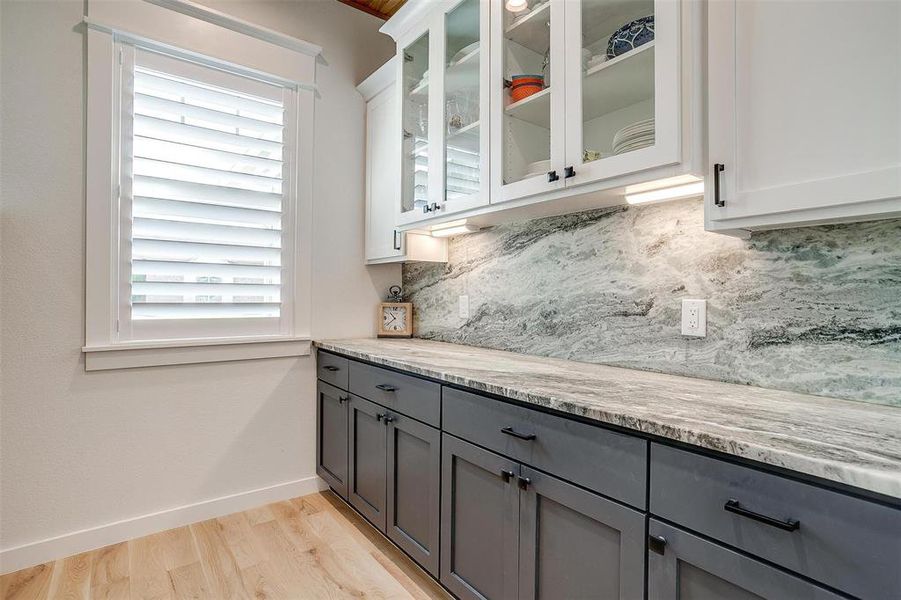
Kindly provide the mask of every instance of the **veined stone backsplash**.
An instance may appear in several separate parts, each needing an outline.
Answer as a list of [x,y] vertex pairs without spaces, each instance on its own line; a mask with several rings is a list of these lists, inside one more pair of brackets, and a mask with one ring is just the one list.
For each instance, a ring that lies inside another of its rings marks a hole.
[[[759,232],[746,241],[704,231],[701,199],[639,207],[620,207],[506,225],[450,239],[448,264],[406,264],[403,269],[404,294],[414,303],[416,336],[462,344],[727,381],[901,406],[901,220]],[[689,338],[679,335],[682,298],[707,299],[707,338]],[[459,319],[458,295],[469,295],[470,319]]]

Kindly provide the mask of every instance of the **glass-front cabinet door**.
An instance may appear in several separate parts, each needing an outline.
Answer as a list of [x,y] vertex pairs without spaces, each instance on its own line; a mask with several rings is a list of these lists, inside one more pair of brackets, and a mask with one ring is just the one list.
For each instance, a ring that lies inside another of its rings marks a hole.
[[501,202],[563,188],[564,183],[564,125],[565,121],[564,12],[568,4],[575,4],[574,0],[497,0],[492,3],[491,41],[492,47],[491,97],[492,123],[492,202]]
[[489,173],[489,58],[488,48],[490,0],[458,0],[443,3],[443,9],[429,19],[428,29],[402,46],[400,73],[401,120],[403,124],[402,189],[399,224],[408,224],[469,210],[488,203],[490,186]]
[[429,191],[430,155],[430,139],[434,133],[430,125],[430,32],[427,30],[399,51],[397,87],[400,99],[399,105],[402,141],[401,148],[401,185],[399,222],[408,222],[421,215],[431,202]]
[[680,160],[680,9],[678,0],[566,0],[566,71],[567,81],[566,170],[568,186],[614,177],[676,162]]

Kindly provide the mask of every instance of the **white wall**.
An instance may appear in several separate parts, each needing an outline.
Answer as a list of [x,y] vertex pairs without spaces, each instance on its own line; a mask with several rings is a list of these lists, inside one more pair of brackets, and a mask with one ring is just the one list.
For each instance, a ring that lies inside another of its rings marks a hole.
[[[0,305],[0,573],[102,543],[308,489],[314,484],[314,374],[312,357],[164,367],[85,373],[81,351],[84,327],[84,39],[80,25],[83,2],[1,0],[0,128],[2,205]],[[363,103],[353,87],[392,54],[391,40],[376,32],[381,21],[331,0],[301,2],[217,2],[213,7],[323,46],[325,63],[317,67],[321,97],[316,104],[316,162],[314,206],[314,335],[319,338],[374,335],[374,305],[389,285],[400,281],[399,266],[363,267]],[[272,486],[274,490],[110,528],[106,524]],[[71,536],[73,532],[97,527],[98,531]],[[44,544],[35,543],[58,536],[63,538]]]

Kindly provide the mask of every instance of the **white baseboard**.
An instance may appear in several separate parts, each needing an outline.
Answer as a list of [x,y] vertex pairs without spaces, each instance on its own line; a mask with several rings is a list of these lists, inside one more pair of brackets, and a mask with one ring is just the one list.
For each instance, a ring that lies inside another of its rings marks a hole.
[[327,484],[317,476],[305,478],[169,509],[70,533],[6,549],[0,550],[0,575],[116,543],[248,509],[270,503],[310,494],[327,489]]

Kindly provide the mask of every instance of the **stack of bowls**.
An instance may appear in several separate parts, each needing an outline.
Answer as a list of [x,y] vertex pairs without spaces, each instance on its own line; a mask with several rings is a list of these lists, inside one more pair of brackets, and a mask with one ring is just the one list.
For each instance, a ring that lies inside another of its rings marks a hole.
[[511,77],[512,84],[511,89],[511,101],[517,102],[543,90],[544,88],[544,77],[541,75],[515,75]]

